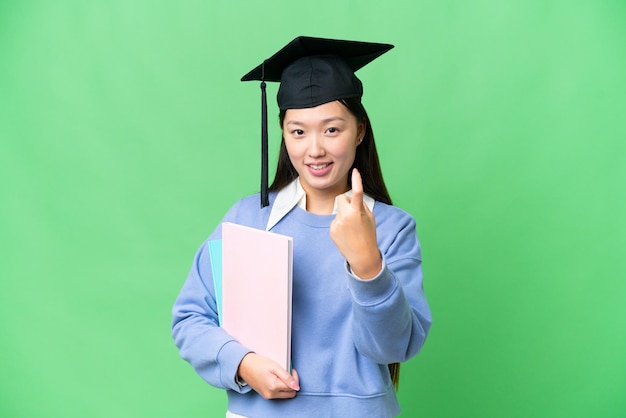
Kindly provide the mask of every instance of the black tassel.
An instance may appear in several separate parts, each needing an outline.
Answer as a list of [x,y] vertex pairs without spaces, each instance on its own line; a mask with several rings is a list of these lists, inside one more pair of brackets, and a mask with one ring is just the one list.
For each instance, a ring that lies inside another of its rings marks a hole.
[[262,158],[261,165],[261,208],[269,206],[268,187],[268,138],[267,115],[266,86],[264,79],[264,68],[265,62],[263,62],[262,69],[261,83],[260,86],[262,94],[261,113],[261,142],[262,140],[261,149]]
[[262,120],[261,125],[261,141],[262,139],[261,150],[262,157],[261,166],[261,208],[265,207],[269,205],[268,190],[268,139],[267,116],[266,89],[266,83],[262,80],[261,85],[262,96],[261,115]]

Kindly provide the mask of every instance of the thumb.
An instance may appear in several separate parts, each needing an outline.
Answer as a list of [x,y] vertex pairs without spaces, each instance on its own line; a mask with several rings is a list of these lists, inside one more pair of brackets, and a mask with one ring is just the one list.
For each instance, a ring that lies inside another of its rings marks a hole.
[[[292,389],[296,390],[300,390],[299,383],[299,379],[297,373],[293,376],[286,371],[281,368],[275,371],[275,375],[287,386]],[[295,368],[294,371],[295,373]]]

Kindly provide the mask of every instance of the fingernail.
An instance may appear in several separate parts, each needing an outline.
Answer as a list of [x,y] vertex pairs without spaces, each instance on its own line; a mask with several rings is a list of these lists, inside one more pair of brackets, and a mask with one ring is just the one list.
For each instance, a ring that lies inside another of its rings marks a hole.
[[292,389],[299,391],[297,390],[300,390],[300,388],[298,384],[294,381],[292,380],[290,383],[290,387],[291,385]]

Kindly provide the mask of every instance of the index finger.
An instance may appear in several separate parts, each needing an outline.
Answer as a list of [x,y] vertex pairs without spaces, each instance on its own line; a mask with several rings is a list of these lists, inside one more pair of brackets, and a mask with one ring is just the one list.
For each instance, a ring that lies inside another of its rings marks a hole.
[[352,172],[352,176],[351,180],[352,184],[352,191],[351,206],[355,209],[360,211],[363,205],[363,191],[362,178],[358,170],[359,169],[354,168]]

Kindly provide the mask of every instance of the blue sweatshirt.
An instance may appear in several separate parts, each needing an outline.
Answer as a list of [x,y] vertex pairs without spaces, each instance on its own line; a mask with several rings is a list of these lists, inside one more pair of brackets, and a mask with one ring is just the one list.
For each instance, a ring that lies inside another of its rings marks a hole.
[[[314,215],[295,205],[271,227],[271,231],[293,237],[292,363],[300,377],[300,390],[294,399],[268,401],[246,386],[240,386],[235,379],[238,366],[243,357],[251,350],[241,345],[218,326],[218,318],[207,243],[203,244],[195,256],[191,270],[173,308],[173,336],[183,358],[189,362],[200,376],[210,384],[227,390],[229,411],[252,418],[295,417],[392,417],[401,413],[386,365],[407,360],[419,352],[425,341],[431,322],[431,315],[422,287],[421,253],[413,218],[401,209],[375,201],[373,211],[376,220],[378,245],[383,258],[383,269],[373,280],[361,280],[352,274],[345,260],[330,238],[329,227],[335,215]],[[277,193],[270,193],[270,206],[259,209],[259,194],[243,198],[231,208],[222,220],[265,230]],[[210,235],[209,240],[221,238],[221,226]]]

